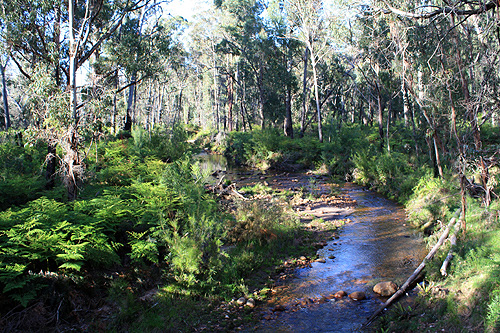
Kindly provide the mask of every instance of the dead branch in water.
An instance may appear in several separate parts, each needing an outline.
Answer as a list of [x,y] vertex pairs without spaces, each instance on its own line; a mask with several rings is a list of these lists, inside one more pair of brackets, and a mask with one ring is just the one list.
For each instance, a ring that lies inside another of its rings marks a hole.
[[[438,241],[423,260],[422,262],[413,273],[399,289],[396,293],[392,296],[373,314],[367,320],[362,327],[368,327],[375,319],[375,318],[387,308],[404,293],[409,286],[419,275],[423,270],[425,266],[427,261],[432,259],[438,250],[445,241],[448,236],[451,229],[455,224],[457,219],[454,216],[450,221],[446,228],[443,232]],[[458,216],[458,212],[454,214]]]

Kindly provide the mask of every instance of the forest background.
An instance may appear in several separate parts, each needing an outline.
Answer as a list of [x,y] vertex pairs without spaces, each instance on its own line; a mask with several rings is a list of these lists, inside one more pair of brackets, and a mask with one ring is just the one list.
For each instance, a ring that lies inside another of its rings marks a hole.
[[[120,305],[109,317],[125,326],[158,325],[159,314],[134,303],[136,295],[161,281],[173,312],[161,315],[176,328],[184,314],[173,305],[181,297],[220,299],[246,290],[248,273],[262,266],[269,251],[276,251],[278,257],[295,254],[283,244],[297,236],[298,225],[283,223],[281,212],[264,220],[248,234],[241,233],[249,215],[264,216],[258,205],[242,207],[234,214],[225,213],[203,186],[206,176],[190,158],[201,147],[226,154],[232,163],[293,171],[303,168],[323,170],[340,180],[355,180],[407,205],[414,223],[431,236],[458,208],[463,215],[461,246],[456,252],[463,259],[446,280],[433,276],[440,283],[456,283],[448,289],[463,290],[457,281],[470,281],[468,297],[458,304],[455,292],[442,299],[430,297],[426,300],[445,313],[443,324],[494,330],[500,322],[500,287],[498,283],[498,191],[500,21],[497,2],[455,1],[430,1],[418,3],[380,1],[362,2],[303,0],[216,0],[190,19],[169,15],[165,0],[108,1],[1,0],[0,63],[2,86],[0,169],[2,180],[0,187],[0,279],[2,308],[18,310],[2,312],[9,325],[29,325],[21,320],[28,309],[43,309],[53,314],[42,325],[62,326],[59,315],[62,310],[67,324],[86,322],[74,310],[86,302],[68,296],[75,286]],[[271,227],[283,235],[279,242],[271,241],[260,231]],[[223,245],[236,245],[238,250],[230,255],[221,250]],[[77,80],[77,73],[84,68],[85,80]],[[478,307],[482,310],[472,316],[468,311]],[[181,325],[198,325],[200,318]]]

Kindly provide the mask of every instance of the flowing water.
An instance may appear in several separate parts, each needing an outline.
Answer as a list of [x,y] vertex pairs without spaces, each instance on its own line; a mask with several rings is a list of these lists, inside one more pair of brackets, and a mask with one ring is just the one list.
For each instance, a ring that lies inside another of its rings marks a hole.
[[[262,321],[253,331],[264,332],[346,332],[359,331],[366,320],[387,298],[379,297],[371,290],[377,282],[391,280],[400,285],[408,278],[424,256],[424,246],[420,237],[412,233],[411,229],[406,226],[404,209],[393,202],[353,184],[346,184],[342,190],[357,202],[357,206],[348,217],[352,222],[342,227],[339,239],[332,240],[323,248],[318,251],[318,256],[327,258],[333,255],[334,259],[327,259],[325,263],[314,262],[311,268],[298,269],[294,278],[283,291],[270,301],[270,305],[281,304],[289,310]],[[297,300],[316,299],[333,294],[341,289],[349,293],[362,290],[367,296],[367,300],[355,301],[348,298],[335,299],[306,306],[297,305]]]
[[[372,288],[377,282],[391,280],[400,285],[409,277],[425,255],[425,247],[420,236],[414,234],[411,228],[406,225],[406,216],[402,207],[375,193],[358,186],[346,183],[341,190],[343,195],[347,195],[358,203],[346,216],[351,222],[342,227],[337,239],[333,239],[324,247],[318,251],[318,256],[326,259],[326,263],[314,262],[310,268],[297,269],[293,278],[263,306],[263,321],[248,331],[267,332],[347,332],[360,331],[362,325],[370,315],[380,307],[387,298],[380,297],[373,293]],[[327,187],[323,179],[304,175],[287,175],[256,177],[267,181],[273,186],[282,186],[289,188],[295,186],[314,188],[318,191],[327,191]],[[347,297],[328,300],[324,298],[341,290],[348,292],[361,291],[367,295],[367,300],[355,301]],[[221,170],[226,170],[223,161],[219,157],[217,161]],[[278,306],[286,311],[274,311]]]

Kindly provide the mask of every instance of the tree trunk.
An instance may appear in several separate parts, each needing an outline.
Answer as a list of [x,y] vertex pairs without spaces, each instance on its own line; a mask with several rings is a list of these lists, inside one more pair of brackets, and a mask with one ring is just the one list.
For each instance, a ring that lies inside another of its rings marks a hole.
[[293,134],[292,113],[292,109],[291,104],[292,96],[291,85],[287,84],[286,94],[285,101],[285,106],[286,112],[284,124],[284,135],[293,139]]
[[265,129],[265,123],[264,106],[265,102],[263,80],[264,82],[264,71],[263,64],[261,63],[259,68],[258,79],[259,100],[259,113],[261,121],[261,129]]
[[315,56],[311,50],[311,62],[313,73],[313,81],[315,94],[316,106],[317,115],[318,127],[318,138],[320,143],[324,142],[323,141],[322,124],[321,109],[319,97],[318,79],[317,76],[317,65],[316,61]]
[[232,77],[232,75],[228,75],[228,108],[227,121],[228,131],[233,131],[233,114],[234,94],[234,81]]
[[306,125],[306,121],[308,110],[307,95],[308,97],[307,80],[307,76],[308,56],[309,52],[307,47],[305,48],[304,57],[304,61],[303,82],[303,98],[302,105],[301,126],[300,137],[303,137],[304,135]]
[[401,82],[401,91],[403,103],[403,111],[404,121],[405,127],[408,127],[410,123],[410,111],[408,95],[404,77],[403,75]]
[[444,176],[444,174],[442,168],[440,159],[440,155],[438,147],[439,138],[437,137],[437,133],[434,129],[433,131],[433,141],[435,153],[435,158],[436,164],[438,171],[440,177],[443,178]]
[[136,87],[134,81],[135,83],[136,77],[136,73],[133,73],[131,80],[132,84],[129,87],[127,102],[126,119],[125,117],[124,131],[129,132],[132,130],[133,120],[132,116],[134,112],[134,103],[135,89]]
[[55,183],[56,163],[57,162],[56,157],[56,151],[57,143],[48,142],[48,152],[46,158],[46,169],[45,176],[46,182],[45,189],[49,190],[53,188],[54,188]]
[[70,107],[72,111],[73,123],[70,127],[66,135],[62,140],[63,148],[65,152],[64,160],[64,168],[65,174],[64,179],[64,183],[67,190],[68,198],[71,201],[77,198],[79,187],[83,178],[84,168],[81,162],[78,147],[79,142],[78,137],[78,131],[79,117],[77,111],[77,92],[76,81],[77,59],[79,45],[75,39],[74,22],[75,21],[74,0],[70,0],[68,8],[70,44],[69,43],[70,64],[69,77],[70,89]]
[[378,122],[379,136],[381,141],[380,146],[380,150],[382,151],[383,149],[384,143],[384,139],[383,118],[383,111],[384,107],[380,90],[378,84],[377,84],[376,88],[377,92],[377,96],[378,116]]
[[387,149],[390,155],[391,150],[390,141],[390,128],[392,112],[392,102],[390,99],[388,109],[388,113],[386,125],[386,133]]
[[2,93],[3,101],[5,124],[5,129],[8,130],[11,126],[10,115],[8,101],[7,85],[6,81],[5,72],[8,61],[8,59],[5,64],[5,65],[0,64],[0,68],[2,79]]

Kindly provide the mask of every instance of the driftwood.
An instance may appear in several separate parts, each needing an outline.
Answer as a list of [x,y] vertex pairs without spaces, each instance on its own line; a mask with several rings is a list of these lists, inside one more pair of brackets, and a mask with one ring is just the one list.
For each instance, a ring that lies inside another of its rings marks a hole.
[[460,229],[462,221],[462,216],[461,216],[454,226],[454,230],[452,236],[450,237],[450,241],[451,247],[440,269],[442,276],[447,276],[447,266],[448,268],[450,262],[453,258],[454,256],[454,252],[457,241],[457,236],[458,232]]
[[410,285],[419,275],[423,270],[425,266],[427,261],[432,259],[440,247],[444,242],[448,236],[451,229],[455,224],[457,219],[453,217],[440,237],[438,241],[423,260],[422,262],[413,273],[399,289],[396,293],[392,296],[373,314],[367,320],[363,325],[364,328],[370,325],[380,313],[381,313],[403,294]]
[[226,176],[222,176],[216,185],[212,187],[210,187],[210,190],[220,196],[223,195],[232,195],[244,200],[248,200],[249,199],[245,197],[240,193],[238,192],[234,183],[227,186],[223,185],[223,181],[225,177]]

